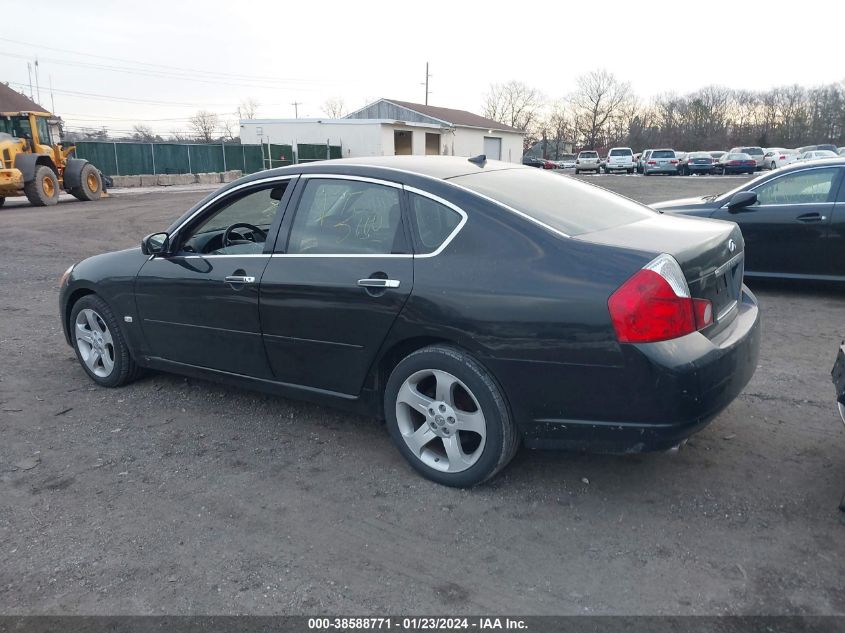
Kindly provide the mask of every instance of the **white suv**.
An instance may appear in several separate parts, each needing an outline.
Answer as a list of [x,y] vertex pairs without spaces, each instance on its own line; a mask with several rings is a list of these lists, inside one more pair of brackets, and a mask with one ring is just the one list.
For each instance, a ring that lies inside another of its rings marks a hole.
[[601,161],[598,152],[591,150],[584,150],[579,153],[575,162],[575,174],[578,174],[583,171],[594,171],[599,174],[601,166]]
[[604,170],[606,174],[617,170],[621,171],[623,170],[630,174],[634,172],[635,166],[632,149],[627,147],[616,147],[609,150],[606,161],[604,164]]

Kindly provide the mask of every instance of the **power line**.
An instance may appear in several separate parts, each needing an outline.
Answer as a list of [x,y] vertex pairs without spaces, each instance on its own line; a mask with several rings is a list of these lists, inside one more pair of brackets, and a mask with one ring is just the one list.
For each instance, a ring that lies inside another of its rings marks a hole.
[[321,79],[284,78],[264,76],[245,75],[240,73],[228,73],[217,71],[207,71],[174,66],[169,64],[158,64],[147,62],[143,62],[110,56],[100,55],[53,47],[37,45],[23,41],[0,37],[0,41],[3,41],[34,48],[39,51],[48,50],[82,56],[108,60],[112,62],[120,62],[163,69],[169,72],[183,72],[193,74],[210,75],[216,77],[229,77],[254,81],[268,81],[272,82],[285,81],[331,84],[339,82],[352,82],[357,80],[341,78],[327,80]]
[[[68,90],[54,89],[56,93],[72,96],[79,96],[94,99],[142,104],[146,105],[163,106],[205,107],[228,107],[232,104],[189,103],[185,102],[165,101],[152,100],[117,97],[99,94]],[[12,85],[26,88],[26,85],[16,82],[8,82]]]

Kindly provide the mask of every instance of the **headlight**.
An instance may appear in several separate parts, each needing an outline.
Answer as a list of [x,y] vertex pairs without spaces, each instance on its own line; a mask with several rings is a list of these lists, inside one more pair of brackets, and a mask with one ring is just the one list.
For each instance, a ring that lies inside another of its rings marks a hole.
[[59,288],[63,287],[67,283],[68,279],[76,264],[73,264],[64,272],[60,278],[59,283]]

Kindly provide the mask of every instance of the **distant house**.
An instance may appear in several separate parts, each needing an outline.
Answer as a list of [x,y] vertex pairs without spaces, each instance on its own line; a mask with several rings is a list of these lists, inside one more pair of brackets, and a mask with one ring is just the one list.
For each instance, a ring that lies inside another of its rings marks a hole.
[[486,154],[488,159],[521,162],[524,132],[506,125],[467,111],[413,103],[390,99],[381,99],[340,119],[268,119],[240,120],[241,142],[245,144],[271,143],[276,144],[325,144],[342,146],[343,157],[395,155],[444,155],[467,156]]

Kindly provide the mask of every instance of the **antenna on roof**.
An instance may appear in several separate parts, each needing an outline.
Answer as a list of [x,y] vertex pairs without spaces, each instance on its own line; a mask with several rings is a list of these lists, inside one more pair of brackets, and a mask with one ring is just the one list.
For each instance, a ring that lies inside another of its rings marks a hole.
[[480,155],[469,158],[468,159],[469,162],[482,166],[486,163],[486,157],[485,153]]

